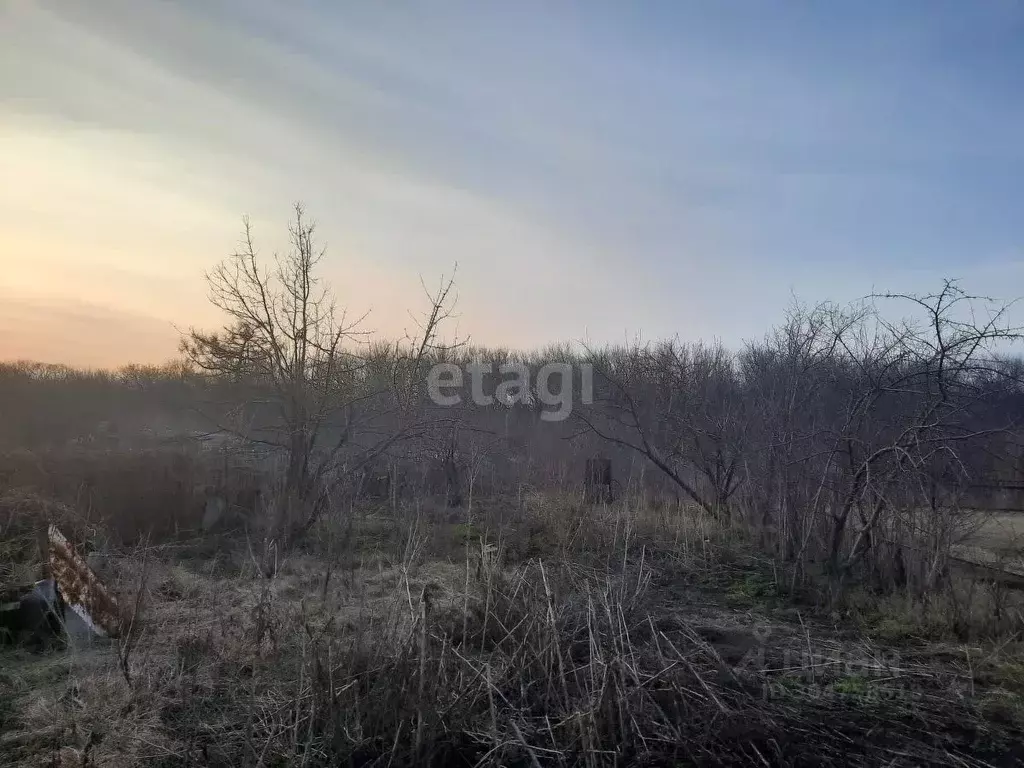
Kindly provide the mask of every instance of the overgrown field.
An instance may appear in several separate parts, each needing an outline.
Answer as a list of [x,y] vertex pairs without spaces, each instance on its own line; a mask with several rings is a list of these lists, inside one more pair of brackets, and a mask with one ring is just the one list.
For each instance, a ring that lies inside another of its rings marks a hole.
[[[270,547],[250,528],[205,537],[183,534],[127,543],[95,520],[77,528],[97,571],[120,596],[127,628],[119,641],[39,654],[7,649],[0,658],[0,762],[16,765],[306,765],[957,765],[1011,765],[1024,758],[1024,648],[1017,633],[1021,617],[1015,601],[1002,601],[1002,621],[991,620],[991,588],[971,584],[971,597],[957,604],[854,591],[842,606],[830,605],[812,585],[794,586],[784,565],[758,555],[757,543],[739,526],[727,527],[692,508],[636,498],[589,506],[576,497],[524,492],[513,498],[476,499],[469,508],[449,509],[426,499],[395,507],[364,502],[336,510],[291,552]],[[8,498],[8,532],[16,516],[54,516],[56,506]],[[65,525],[75,526],[73,509],[62,507]]]

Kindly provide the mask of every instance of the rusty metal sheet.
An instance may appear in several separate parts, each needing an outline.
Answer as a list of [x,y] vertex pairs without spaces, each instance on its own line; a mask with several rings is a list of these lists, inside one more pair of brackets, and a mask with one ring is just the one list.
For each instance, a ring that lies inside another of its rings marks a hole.
[[82,557],[75,552],[74,548],[56,526],[51,524],[48,529],[49,563],[51,574],[66,605],[96,634],[103,637],[117,637],[119,629],[120,617],[116,600],[105,588]]

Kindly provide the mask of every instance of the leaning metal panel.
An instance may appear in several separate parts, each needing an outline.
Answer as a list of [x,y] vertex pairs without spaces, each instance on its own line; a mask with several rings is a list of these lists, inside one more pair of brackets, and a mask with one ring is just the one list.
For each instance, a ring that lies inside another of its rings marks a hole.
[[116,601],[99,580],[85,561],[56,526],[50,524],[48,532],[49,552],[49,563],[51,574],[67,607],[74,611],[95,634],[105,637],[116,637],[119,629],[119,613]]

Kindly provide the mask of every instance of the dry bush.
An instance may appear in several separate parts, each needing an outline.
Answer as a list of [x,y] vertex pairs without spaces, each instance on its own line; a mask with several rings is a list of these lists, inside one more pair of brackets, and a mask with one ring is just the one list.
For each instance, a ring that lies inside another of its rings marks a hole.
[[42,569],[46,561],[46,532],[48,525],[55,524],[73,541],[83,542],[92,538],[98,530],[71,507],[27,490],[11,490],[0,495],[0,585],[30,583],[43,577]]
[[200,531],[207,493],[216,493],[231,501],[254,497],[263,482],[260,472],[239,463],[238,457],[184,450],[157,450],[133,452],[115,452],[61,449],[35,452],[14,452],[0,455],[0,470],[8,492],[61,504],[73,511],[65,514],[63,521],[80,520],[94,530],[101,530],[114,544],[129,545],[145,539],[156,544]]

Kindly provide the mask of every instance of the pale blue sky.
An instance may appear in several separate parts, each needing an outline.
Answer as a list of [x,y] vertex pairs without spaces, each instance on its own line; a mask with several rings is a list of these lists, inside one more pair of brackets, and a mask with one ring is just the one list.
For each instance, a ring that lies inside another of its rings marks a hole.
[[215,322],[203,299],[202,271],[234,248],[242,214],[251,214],[268,251],[281,243],[290,200],[303,199],[329,244],[328,271],[342,300],[384,334],[401,332],[418,300],[419,283],[460,263],[461,331],[481,343],[524,345],[583,338],[596,342],[668,336],[719,338],[734,345],[778,322],[793,293],[808,301],[852,298],[875,289],[927,291],[948,275],[972,290],[1011,298],[1024,293],[1024,2],[837,3],[679,2],[476,3],[190,2],[4,0],[0,12],[0,354],[95,364],[162,359],[174,352],[174,325]]

